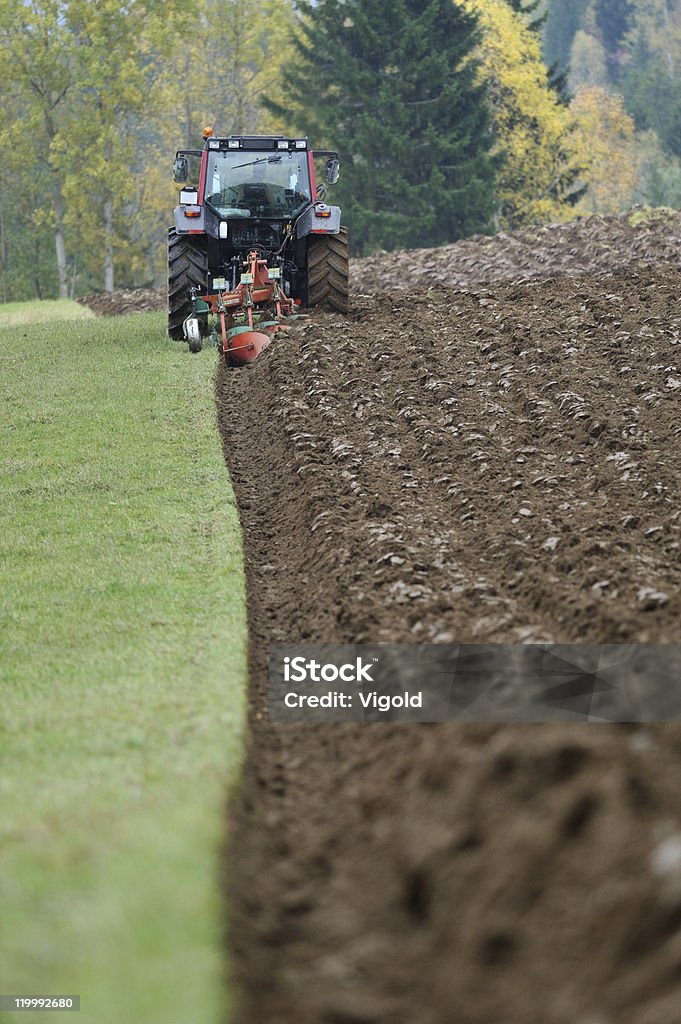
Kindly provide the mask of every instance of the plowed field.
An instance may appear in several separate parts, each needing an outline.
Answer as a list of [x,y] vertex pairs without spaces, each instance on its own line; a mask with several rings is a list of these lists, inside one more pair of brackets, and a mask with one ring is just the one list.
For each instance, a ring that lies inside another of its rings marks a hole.
[[671,726],[269,726],[264,703],[268,644],[301,641],[436,641],[679,642],[681,567],[679,481],[681,469],[681,272],[665,263],[606,274],[444,289],[398,290],[359,294],[347,319],[321,314],[277,343],[247,372],[222,371],[218,383],[221,429],[241,512],[247,558],[251,661],[251,737],[244,785],[232,813],[228,873],[232,954],[244,995],[239,1024],[679,1024],[681,1008],[681,730]]

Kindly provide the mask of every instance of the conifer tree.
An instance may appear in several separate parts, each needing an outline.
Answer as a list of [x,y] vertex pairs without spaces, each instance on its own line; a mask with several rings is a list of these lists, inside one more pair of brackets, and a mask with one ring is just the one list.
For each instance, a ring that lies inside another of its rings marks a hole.
[[632,0],[596,0],[594,7],[595,13],[595,20],[607,53],[611,55],[620,48],[625,37],[631,26],[634,7]]
[[552,0],[547,7],[547,16],[544,31],[544,51],[547,62],[551,64],[555,62],[563,68],[568,67],[571,48],[575,35],[581,26],[583,16],[592,0]]
[[541,13],[542,0],[508,0],[509,5],[515,12],[523,15],[529,18],[528,27],[534,31],[540,32],[546,22],[547,12]]
[[494,180],[498,158],[492,155],[493,146],[485,88],[478,83],[478,66],[472,55],[479,39],[476,18],[448,0],[322,0],[315,6],[305,3],[297,42],[298,58],[284,73],[280,97],[265,104],[272,111],[293,120],[298,130],[308,133],[317,149],[325,145],[337,147],[342,159],[341,180],[333,191],[333,201],[342,205],[354,252],[437,245],[489,229],[495,212]]

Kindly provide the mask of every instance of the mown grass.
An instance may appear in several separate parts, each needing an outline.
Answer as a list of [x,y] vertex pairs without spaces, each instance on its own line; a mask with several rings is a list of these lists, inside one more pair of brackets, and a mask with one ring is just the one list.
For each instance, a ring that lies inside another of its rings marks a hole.
[[49,324],[63,320],[83,320],[93,318],[95,314],[89,309],[72,300],[62,299],[58,300],[46,300],[38,302],[17,302],[0,304],[0,327],[8,326]]
[[[80,1024],[210,1024],[222,1014],[220,929],[222,924],[216,873],[227,782],[235,778],[240,753],[245,677],[245,619],[240,540],[236,511],[217,436],[213,395],[214,350],[190,357],[185,347],[165,340],[161,314],[141,315],[17,327],[0,325],[0,458],[2,531],[0,535],[0,837],[0,929],[2,992],[81,994]],[[23,1024],[47,1024],[50,1013],[21,1013]]]

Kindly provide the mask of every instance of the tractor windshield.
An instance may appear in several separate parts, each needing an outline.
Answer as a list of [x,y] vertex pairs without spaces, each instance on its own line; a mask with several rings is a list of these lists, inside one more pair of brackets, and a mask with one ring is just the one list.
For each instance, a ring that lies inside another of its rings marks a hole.
[[300,212],[311,199],[307,151],[285,151],[262,153],[250,151],[217,151],[209,151],[207,171],[205,199],[222,218],[239,217],[288,218]]

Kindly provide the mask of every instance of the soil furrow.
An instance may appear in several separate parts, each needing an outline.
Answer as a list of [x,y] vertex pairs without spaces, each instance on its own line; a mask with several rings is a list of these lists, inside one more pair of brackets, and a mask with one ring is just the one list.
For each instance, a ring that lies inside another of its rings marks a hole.
[[251,370],[221,373],[218,383],[221,431],[241,513],[248,575],[252,729],[242,790],[232,810],[229,882],[231,944],[243,998],[237,1024],[611,1024],[671,1024],[680,994],[681,859],[664,853],[681,848],[681,734],[676,727],[552,726],[271,726],[266,719],[265,688],[268,644],[287,641],[450,641],[677,642],[681,600],[679,395],[681,387],[680,273],[660,267],[543,283],[497,284],[467,292],[385,293],[358,299],[348,319],[322,315],[274,344]]

